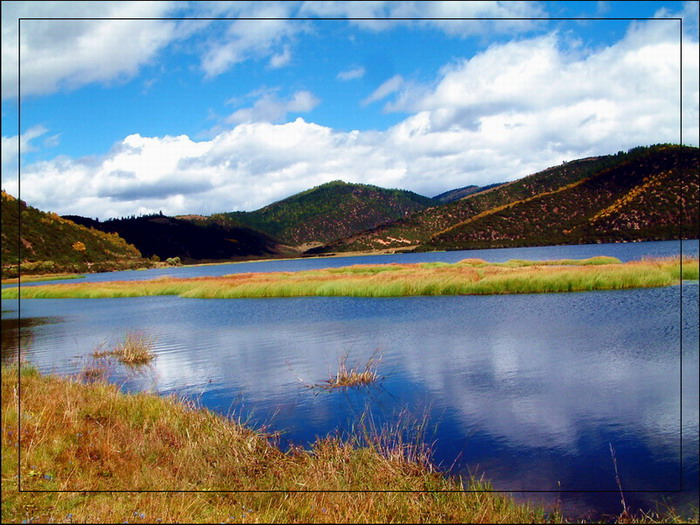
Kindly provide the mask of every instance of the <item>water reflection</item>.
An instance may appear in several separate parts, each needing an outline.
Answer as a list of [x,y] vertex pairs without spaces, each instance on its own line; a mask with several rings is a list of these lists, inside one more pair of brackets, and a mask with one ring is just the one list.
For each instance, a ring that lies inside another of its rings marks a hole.
[[1,321],[1,355],[2,365],[16,364],[20,349],[30,348],[34,339],[34,328],[45,324],[62,322],[59,317],[31,317],[27,318],[9,317],[12,312],[3,310],[3,317]]

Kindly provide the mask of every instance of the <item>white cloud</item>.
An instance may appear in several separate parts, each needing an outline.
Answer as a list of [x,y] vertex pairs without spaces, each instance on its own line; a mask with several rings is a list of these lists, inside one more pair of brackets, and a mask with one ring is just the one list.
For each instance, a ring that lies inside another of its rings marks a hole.
[[[408,86],[397,81],[372,95],[378,100],[398,91],[393,107],[413,114],[386,131],[341,132],[300,119],[282,124],[288,113],[310,111],[318,102],[309,91],[299,91],[282,100],[273,91],[261,92],[252,107],[240,109],[228,118],[236,127],[218,132],[211,140],[196,142],[187,137],[127,137],[102,157],[83,159],[59,158],[22,167],[23,198],[41,209],[104,217],[163,210],[167,214],[252,210],[311,187],[335,179],[409,189],[429,196],[460,186],[511,180],[562,162],[591,155],[606,154],[640,145],[678,141],[679,54],[675,27],[656,21],[635,25],[621,41],[600,50],[568,50],[557,33],[495,45],[472,58],[446,66],[432,85]],[[684,43],[684,142],[698,145],[698,38],[687,37]]]
[[226,123],[238,123],[259,121],[274,122],[279,122],[286,118],[288,113],[298,113],[311,111],[321,102],[308,91],[297,91],[287,100],[282,100],[278,99],[274,92],[268,92],[264,94],[256,101],[252,107],[237,110],[226,119]]
[[285,46],[283,52],[273,55],[270,59],[269,66],[274,69],[282,67],[286,65],[290,62],[291,58],[291,53],[288,46]]
[[236,64],[246,60],[270,57],[269,65],[274,68],[284,66],[291,57],[290,44],[296,35],[310,30],[308,23],[300,20],[278,20],[272,19],[290,17],[295,4],[288,2],[222,2],[216,16],[268,18],[264,20],[245,20],[227,21],[225,27],[217,23],[209,27],[210,31],[220,31],[208,40],[201,64],[206,77],[213,78],[227,71]]
[[365,73],[365,67],[356,67],[351,69],[339,72],[337,76],[337,79],[345,81],[362,78]]
[[402,75],[395,75],[383,83],[373,92],[367,97],[361,101],[361,105],[365,106],[380,100],[397,91],[404,85],[404,81]]
[[[17,191],[17,162],[20,149],[22,154],[39,150],[38,146],[31,142],[46,134],[49,130],[40,124],[32,127],[19,136],[2,136],[2,188],[14,195]],[[58,139],[58,135],[54,135],[44,140],[44,147],[52,147]]]
[[177,35],[177,25],[171,21],[107,20],[25,20],[21,22],[21,49],[18,43],[17,21],[18,17],[157,17],[166,15],[175,5],[171,2],[5,2],[3,6],[2,29],[2,84],[3,98],[17,97],[17,52],[21,52],[21,79],[22,95],[44,95],[63,89],[74,89],[93,82],[107,83],[132,77]]
[[[21,50],[23,95],[45,95],[61,90],[71,90],[90,83],[110,83],[131,79],[144,65],[153,61],[160,51],[177,39],[184,39],[206,28],[206,39],[201,48],[201,67],[206,77],[213,78],[227,71],[237,63],[247,60],[267,59],[271,68],[282,67],[290,62],[295,36],[311,30],[308,22],[300,20],[272,20],[294,16],[405,17],[483,17],[534,16],[543,12],[536,2],[303,2],[206,2],[182,3],[171,1],[38,2],[4,2],[2,24],[2,84],[3,98],[17,97],[17,57]],[[457,20],[389,21],[351,21],[351,24],[373,30],[393,29],[401,24],[437,28],[449,34],[462,36],[478,34],[508,33],[532,28],[532,23],[525,21],[461,21]],[[166,17],[174,14],[205,17],[259,17],[268,20],[238,20],[221,23],[207,20],[174,21],[118,20],[27,20],[22,22],[22,47],[18,46],[17,19],[21,17],[92,17],[149,18]]]
[[[300,16],[342,17],[361,18],[519,18],[546,16],[539,2],[502,1],[496,2],[450,1],[410,1],[402,2],[380,1],[356,2],[318,1],[304,2],[299,11]],[[350,24],[366,29],[375,31],[390,30],[398,26],[416,26],[436,28],[448,34],[460,36],[501,33],[510,33],[528,30],[536,26],[536,22],[525,20],[401,20],[395,21],[373,20],[353,20]]]
[[[625,148],[652,142],[679,142],[679,109],[678,98],[680,71],[678,38],[675,24],[650,24],[635,26],[623,40],[614,45],[586,55],[577,55],[562,49],[559,37],[554,33],[542,37],[493,46],[472,58],[443,68],[441,79],[431,88],[414,92],[405,86],[398,100],[387,108],[426,114],[420,118],[414,117],[419,126],[413,133],[427,136],[434,132],[460,131],[474,148],[481,143],[504,148],[508,145],[520,156],[529,157],[528,148],[548,149],[564,155],[603,153],[614,147]],[[685,40],[684,45],[684,142],[697,145],[698,41]]]

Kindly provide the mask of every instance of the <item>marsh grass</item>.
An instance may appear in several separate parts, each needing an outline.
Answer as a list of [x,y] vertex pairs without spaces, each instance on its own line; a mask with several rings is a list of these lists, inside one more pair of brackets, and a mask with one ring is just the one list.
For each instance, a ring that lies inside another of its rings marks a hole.
[[109,374],[109,367],[107,363],[98,361],[93,361],[83,366],[78,376],[85,382],[89,383],[106,381]]
[[114,355],[123,363],[129,365],[141,365],[149,363],[157,357],[153,349],[153,340],[141,334],[135,333],[129,333],[124,338],[114,349]]
[[134,332],[125,334],[122,340],[115,345],[113,349],[105,349],[106,343],[103,343],[97,346],[89,356],[97,360],[112,357],[129,366],[136,366],[148,364],[157,357],[153,349],[154,342],[153,339],[142,334]]
[[320,383],[307,385],[307,387],[329,390],[367,386],[378,382],[381,378],[377,371],[377,367],[381,361],[382,356],[376,350],[364,365],[356,365],[348,367],[348,363],[349,352],[342,354],[339,358],[337,371],[330,378]]
[[[173,295],[189,298],[257,298],[319,296],[392,297],[430,295],[475,295],[529,293],[552,293],[668,286],[678,284],[681,279],[698,279],[698,259],[685,257],[682,264],[680,258],[653,259],[623,263],[611,257],[595,257],[582,260],[529,261],[513,260],[503,263],[487,263],[478,259],[466,259],[457,263],[439,263],[363,265],[307,271],[232,274],[222,277],[166,278],[138,281],[41,285],[21,288],[22,298],[87,298]],[[18,298],[19,288],[4,288],[1,296],[6,299]]]

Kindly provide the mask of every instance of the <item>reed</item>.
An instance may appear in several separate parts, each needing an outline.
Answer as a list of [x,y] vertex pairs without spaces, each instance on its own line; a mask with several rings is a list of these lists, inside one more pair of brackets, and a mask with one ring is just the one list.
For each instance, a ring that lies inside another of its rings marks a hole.
[[[98,345],[89,356],[96,360],[101,360],[107,358],[114,357],[121,362],[130,366],[137,366],[149,363],[157,357],[153,349],[154,342],[153,339],[142,334],[134,332],[129,332],[111,349],[105,349],[105,344]],[[100,368],[102,365],[96,365],[92,368]]]
[[125,364],[134,366],[147,364],[157,357],[153,349],[153,340],[141,334],[133,333],[128,333],[116,346],[112,353],[117,359]]
[[347,363],[349,354],[348,351],[339,357],[339,362],[337,371],[328,379],[320,383],[310,385],[306,385],[312,388],[318,388],[330,390],[341,388],[348,388],[366,386],[370,385],[380,380],[380,376],[377,371],[377,367],[381,360],[381,356],[378,357],[376,352],[372,355],[364,366],[357,365],[348,367]]
[[[166,277],[151,280],[95,283],[75,283],[21,287],[22,298],[89,298],[173,295],[189,298],[251,298],[325,296],[385,297],[427,295],[473,295],[528,293],[552,293],[668,286],[679,283],[683,279],[698,279],[698,258],[676,258],[654,259],[622,263],[615,259],[597,257],[583,260],[533,261],[512,260],[505,263],[488,263],[472,259],[454,263],[363,265],[308,271],[234,274],[222,277],[204,277],[180,279]],[[2,290],[2,299],[14,299],[19,295],[18,288],[6,288]]]

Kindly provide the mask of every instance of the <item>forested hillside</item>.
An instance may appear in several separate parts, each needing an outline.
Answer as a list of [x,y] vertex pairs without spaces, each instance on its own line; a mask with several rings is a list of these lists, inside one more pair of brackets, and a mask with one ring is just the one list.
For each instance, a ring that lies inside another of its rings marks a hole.
[[23,273],[88,272],[139,267],[149,264],[141,256],[140,251],[117,235],[106,233],[74,223],[51,212],[44,212],[30,206],[3,191],[2,196],[2,278],[17,276],[17,265],[21,260]]
[[286,244],[299,245],[325,243],[355,234],[359,232],[412,214],[435,203],[432,199],[404,190],[386,189],[370,185],[346,183],[342,181],[334,181],[310,189],[252,212],[230,212],[221,215],[265,233]]
[[555,244],[578,244],[598,242],[644,241],[680,238],[697,238],[699,234],[698,175],[700,168],[700,156],[697,148],[669,146],[653,149],[557,189],[491,209],[437,233],[424,245],[425,249],[453,249],[467,246],[476,248]]
[[641,147],[611,155],[575,160],[490,189],[469,195],[462,199],[423,210],[407,218],[363,232],[311,251],[315,253],[385,249],[465,249],[481,247],[583,243],[622,240],[656,240],[677,238],[681,225],[681,216],[672,210],[679,210],[684,198],[683,227],[685,237],[697,237],[698,182],[697,175],[698,148],[660,145],[651,147]]
[[76,216],[66,216],[73,220],[100,230],[117,234],[136,246],[147,257],[156,256],[162,260],[169,258],[180,257],[183,262],[230,260],[251,256],[258,257],[274,256],[283,251],[282,247],[275,241],[266,235],[223,218],[218,220],[210,218],[182,219],[160,215],[151,215],[138,217],[115,219],[100,222]]

